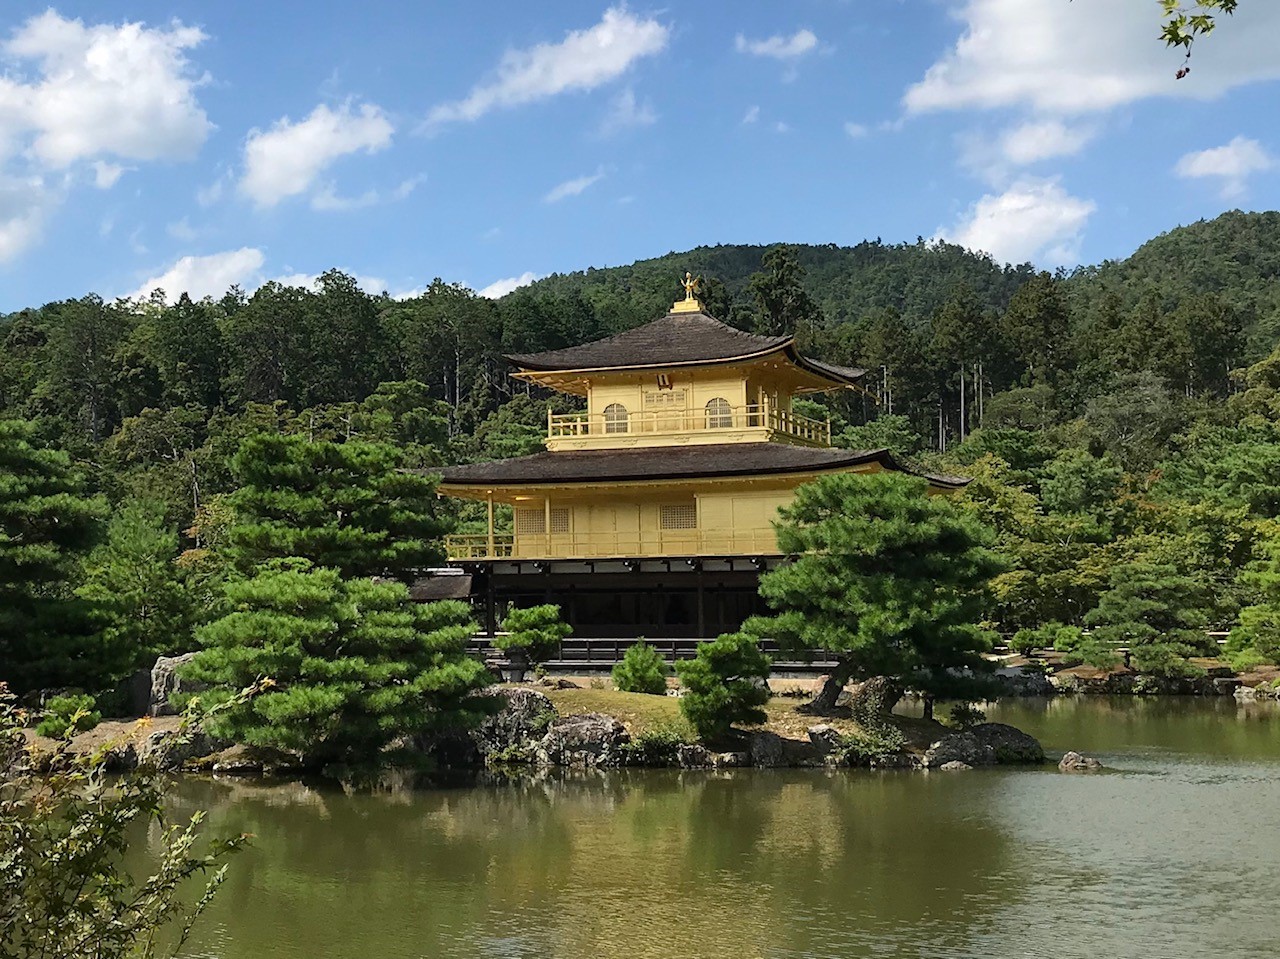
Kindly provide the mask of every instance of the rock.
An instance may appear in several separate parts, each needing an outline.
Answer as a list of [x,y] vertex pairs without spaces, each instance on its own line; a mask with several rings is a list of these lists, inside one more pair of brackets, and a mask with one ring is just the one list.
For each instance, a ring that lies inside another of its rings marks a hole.
[[301,759],[298,755],[275,749],[237,745],[226,749],[209,758],[208,768],[216,775],[235,776],[272,776],[299,773],[302,769]]
[[995,751],[996,762],[1000,764],[1032,764],[1045,762],[1045,755],[1042,746],[1034,737],[1012,726],[998,723],[985,723],[973,727],[968,731],[980,742],[991,747]]
[[610,716],[598,713],[590,713],[568,716],[552,721],[545,734],[534,750],[538,763],[545,765],[596,768],[620,766],[624,757],[623,745],[630,741],[630,737],[622,723]]
[[1103,768],[1102,763],[1095,758],[1086,756],[1074,751],[1069,751],[1063,756],[1058,765],[1059,770],[1063,772],[1080,772],[1095,771]]
[[783,739],[776,733],[765,731],[751,733],[749,741],[749,752],[751,765],[763,768],[775,768],[787,765],[786,756],[787,752]]
[[175,730],[157,730],[149,733],[137,741],[135,746],[137,763],[153,764],[160,769],[175,770],[181,768],[187,762],[209,756],[228,747],[230,743],[211,736],[202,730],[192,730],[182,734]]
[[705,747],[699,744],[692,744],[682,743],[677,746],[676,751],[677,764],[682,768],[689,769],[709,768],[712,764],[712,756]]
[[851,690],[849,704],[852,717],[865,727],[873,725],[884,716],[890,714],[895,705],[901,700],[904,694],[904,688],[900,683],[886,676],[875,676],[858,685]]
[[887,755],[872,757],[868,763],[868,767],[872,769],[914,769],[925,768],[922,760],[908,753],[893,753]]
[[958,761],[950,761],[938,768],[944,771],[955,771],[972,770],[974,767],[966,763]]
[[929,746],[924,756],[922,765],[926,768],[939,768],[951,762],[960,762],[970,766],[993,765],[997,762],[995,749],[969,731],[949,733]]
[[204,684],[182,679],[178,674],[178,670],[192,660],[197,654],[193,652],[173,657],[159,657],[151,671],[151,690],[147,714],[153,716],[175,715],[177,711],[170,703],[170,698],[179,693],[196,693],[208,687]]
[[710,753],[711,767],[715,769],[745,767],[750,765],[750,754],[746,752],[732,752]]
[[843,737],[835,727],[825,724],[821,724],[810,727],[807,731],[809,740],[820,755],[825,758],[840,751],[844,745]]
[[558,715],[552,702],[543,694],[527,688],[510,688],[493,691],[507,702],[499,712],[488,718],[470,734],[483,759],[529,760],[536,746]]

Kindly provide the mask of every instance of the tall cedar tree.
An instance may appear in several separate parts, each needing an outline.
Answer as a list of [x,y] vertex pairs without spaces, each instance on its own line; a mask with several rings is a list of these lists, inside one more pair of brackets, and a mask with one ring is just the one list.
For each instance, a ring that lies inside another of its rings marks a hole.
[[1138,670],[1162,675],[1186,675],[1195,671],[1186,663],[1186,658],[1207,652],[1202,591],[1193,579],[1181,574],[1173,565],[1133,561],[1112,569],[1109,590],[1102,595],[1096,608],[1085,615],[1084,624],[1093,628],[1093,638],[1099,642],[1129,648],[1133,664]]
[[344,579],[335,569],[317,569],[303,559],[269,561],[251,578],[227,585],[227,599],[233,611],[199,630],[205,648],[187,668],[186,675],[215,687],[211,702],[232,698],[233,691],[269,676],[272,687],[250,700],[236,702],[212,721],[213,730],[238,742],[297,751],[316,769],[330,764],[375,765],[382,750],[397,737],[474,724],[491,710],[488,698],[474,695],[490,681],[481,662],[467,655],[466,644],[475,631],[468,606],[460,601],[414,604],[404,584],[361,578]]
[[930,496],[925,479],[887,472],[870,475],[834,474],[800,487],[792,504],[782,509],[777,531],[780,550],[796,559],[762,576],[759,591],[776,615],[751,619],[744,628],[754,634],[772,636],[795,651],[824,650],[836,656],[837,665],[809,709],[818,713],[829,711],[850,679],[884,675],[926,695],[968,696],[977,690],[960,677],[983,673],[987,665],[981,655],[990,645],[978,625],[989,581],[1004,565],[989,547],[995,534],[944,496]]
[[1280,664],[1280,541],[1272,527],[1270,535],[1260,543],[1257,549],[1258,556],[1239,577],[1251,591],[1257,602],[1242,609],[1239,616],[1239,624],[1231,633],[1227,649],[1235,661],[1238,657],[1243,665],[1255,665],[1261,663]]
[[763,270],[749,277],[747,288],[756,308],[756,331],[768,335],[794,335],[810,343],[823,323],[821,310],[802,286],[806,270],[799,264],[794,247],[780,246],[772,247],[762,258]]
[[437,498],[435,478],[400,470],[401,453],[393,446],[360,442],[311,442],[301,436],[257,435],[245,440],[232,463],[240,488],[228,498],[238,518],[228,535],[228,551],[238,568],[247,573],[269,558],[302,557],[321,567],[336,569],[345,577],[387,575],[405,578],[415,569],[438,564],[444,557],[438,540],[450,527]]
[[106,505],[101,499],[86,495],[83,482],[66,453],[36,445],[31,427],[17,421],[0,419],[0,678],[19,694],[45,687],[72,685],[95,687],[111,679],[109,664],[114,658],[101,648],[89,602],[73,595],[85,553],[92,547]]

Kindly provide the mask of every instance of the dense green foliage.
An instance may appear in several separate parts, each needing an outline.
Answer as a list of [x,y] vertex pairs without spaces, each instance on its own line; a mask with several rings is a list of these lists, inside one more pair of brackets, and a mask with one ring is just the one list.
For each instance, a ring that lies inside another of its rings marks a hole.
[[31,428],[15,421],[0,420],[0,658],[5,680],[17,693],[55,685],[88,685],[110,676],[118,650],[103,650],[94,624],[92,604],[73,595],[70,587],[79,580],[81,563],[97,536],[97,525],[106,507],[100,498],[85,495],[83,480],[64,452],[49,449],[36,442]]
[[743,633],[723,634],[712,642],[701,644],[694,659],[677,661],[676,670],[685,693],[680,699],[680,707],[683,715],[703,739],[715,739],[727,735],[734,723],[759,724],[767,718],[762,708],[769,698],[767,682],[770,672],[770,660],[760,652],[755,637]]
[[830,474],[798,488],[793,503],[782,509],[777,531],[780,549],[796,559],[762,575],[759,592],[775,613],[749,620],[745,628],[756,635],[771,637],[798,652],[821,649],[833,654],[838,663],[815,706],[827,710],[849,680],[885,676],[928,696],[966,698],[965,677],[985,670],[983,655],[990,645],[979,625],[987,583],[1004,567],[989,547],[994,535],[947,497],[929,496],[926,480],[889,472],[868,475]]
[[[248,837],[208,840],[200,830],[204,814],[196,812],[185,824],[167,819],[169,778],[148,761],[121,775],[107,776],[105,750],[77,756],[62,741],[48,759],[46,771],[37,776],[23,761],[21,728],[28,721],[0,682],[0,878],[0,957],[56,959],[152,959],[180,954],[192,927],[225,877],[225,858],[245,844]],[[152,827],[146,843],[157,864],[140,876],[124,856],[136,841],[141,827]]]
[[401,470],[402,456],[394,446],[356,441],[339,443],[296,436],[260,435],[247,438],[231,462],[238,487],[226,500],[237,520],[227,535],[226,552],[240,569],[248,572],[269,559],[298,556],[348,576],[398,575],[437,564],[443,559],[440,538],[449,525],[441,519],[433,478]]
[[560,607],[554,603],[535,606],[511,609],[501,624],[503,633],[494,638],[494,645],[497,649],[508,652],[519,651],[532,663],[542,662],[554,655],[561,641],[571,635],[573,629],[562,620]]
[[628,648],[621,661],[614,666],[611,673],[614,686],[621,691],[657,695],[665,695],[667,688],[666,678],[671,674],[671,669],[656,649],[642,640]]
[[199,631],[205,648],[187,668],[186,675],[216,687],[206,698],[215,704],[264,676],[272,686],[251,700],[239,702],[212,721],[210,728],[238,742],[295,751],[318,768],[327,764],[369,765],[395,739],[477,721],[488,712],[488,700],[473,695],[488,680],[482,664],[466,654],[466,644],[475,631],[468,605],[457,601],[413,604],[403,583],[342,577],[337,570],[312,567],[305,559],[267,561],[252,577],[230,583],[225,594],[232,611]]

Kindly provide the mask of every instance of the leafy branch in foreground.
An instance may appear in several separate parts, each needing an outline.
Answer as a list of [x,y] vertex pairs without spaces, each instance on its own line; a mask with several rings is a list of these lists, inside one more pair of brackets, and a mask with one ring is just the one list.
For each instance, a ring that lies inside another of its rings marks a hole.
[[[1164,20],[1161,35],[1167,46],[1183,48],[1186,55],[1186,60],[1190,59],[1192,47],[1196,39],[1210,34],[1216,27],[1215,16],[1219,14],[1229,16],[1235,13],[1239,0],[1197,0],[1193,3],[1184,3],[1180,0],[1160,0]],[[1175,76],[1181,80],[1191,71],[1186,61]]]
[[[248,836],[203,841],[201,811],[184,823],[168,823],[164,809],[165,778],[153,758],[142,758],[135,771],[107,780],[106,758],[116,743],[107,743],[91,753],[74,753],[69,740],[80,717],[72,715],[68,731],[49,754],[36,756],[22,736],[28,718],[4,684],[0,683],[0,959],[151,959],[177,955],[226,876],[226,858],[246,845]],[[149,876],[138,878],[125,867],[124,856],[129,843],[149,821],[161,827],[155,866]],[[186,893],[190,881],[204,876],[204,887],[193,903]],[[191,722],[185,717],[176,735],[181,740],[193,734]],[[242,692],[236,701],[246,701],[258,692],[255,686]]]

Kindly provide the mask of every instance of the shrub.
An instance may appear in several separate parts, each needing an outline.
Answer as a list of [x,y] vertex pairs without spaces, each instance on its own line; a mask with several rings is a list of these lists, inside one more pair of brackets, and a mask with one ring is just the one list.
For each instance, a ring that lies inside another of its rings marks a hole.
[[672,671],[655,648],[641,640],[629,647],[621,662],[613,666],[612,677],[615,686],[619,691],[659,695],[665,695],[667,689],[666,678]]
[[83,732],[93,729],[102,719],[101,713],[95,709],[96,704],[94,698],[87,694],[65,694],[53,697],[46,703],[46,712],[36,730],[38,735],[54,738],[61,738],[70,730],[74,732]]
[[[11,765],[0,779],[0,915],[0,957],[40,956],[46,959],[158,959],[180,954],[193,927],[225,878],[227,857],[245,845],[248,837],[212,839],[201,828],[204,813],[196,812],[186,820],[170,818],[174,804],[164,800],[171,782],[150,760],[118,776],[107,777],[107,750],[76,756],[64,739],[43,758],[41,775],[28,764]],[[0,682],[0,744],[19,741],[25,718]],[[122,854],[135,845],[145,827],[146,845],[158,862],[140,874]],[[177,734],[179,742],[192,734],[185,721]]]
[[715,640],[700,646],[695,658],[677,663],[676,670],[686,691],[680,702],[682,713],[704,739],[726,735],[734,722],[754,724],[763,722],[767,716],[761,708],[769,697],[767,682],[770,671],[770,660],[759,651],[755,638],[742,633],[722,634]]
[[963,730],[982,723],[986,721],[986,716],[983,710],[969,702],[960,702],[953,705],[950,710],[948,725],[954,728]]
[[493,644],[495,648],[505,652],[522,650],[531,662],[538,663],[551,657],[561,641],[571,635],[573,629],[562,621],[560,607],[554,603],[531,607],[512,609],[501,624],[506,634],[495,637]]
[[868,766],[900,754],[906,745],[906,738],[902,732],[886,723],[844,737],[842,744],[837,754],[841,765],[860,766]]
[[1076,665],[1082,662],[1100,669],[1112,669],[1122,662],[1111,645],[1094,634],[1085,634],[1079,627],[1059,625],[1054,634],[1053,646],[1057,651],[1065,653],[1069,664]]
[[649,766],[670,766],[678,764],[678,748],[693,739],[693,731],[681,723],[665,723],[636,733],[632,740],[622,747],[630,765]]

